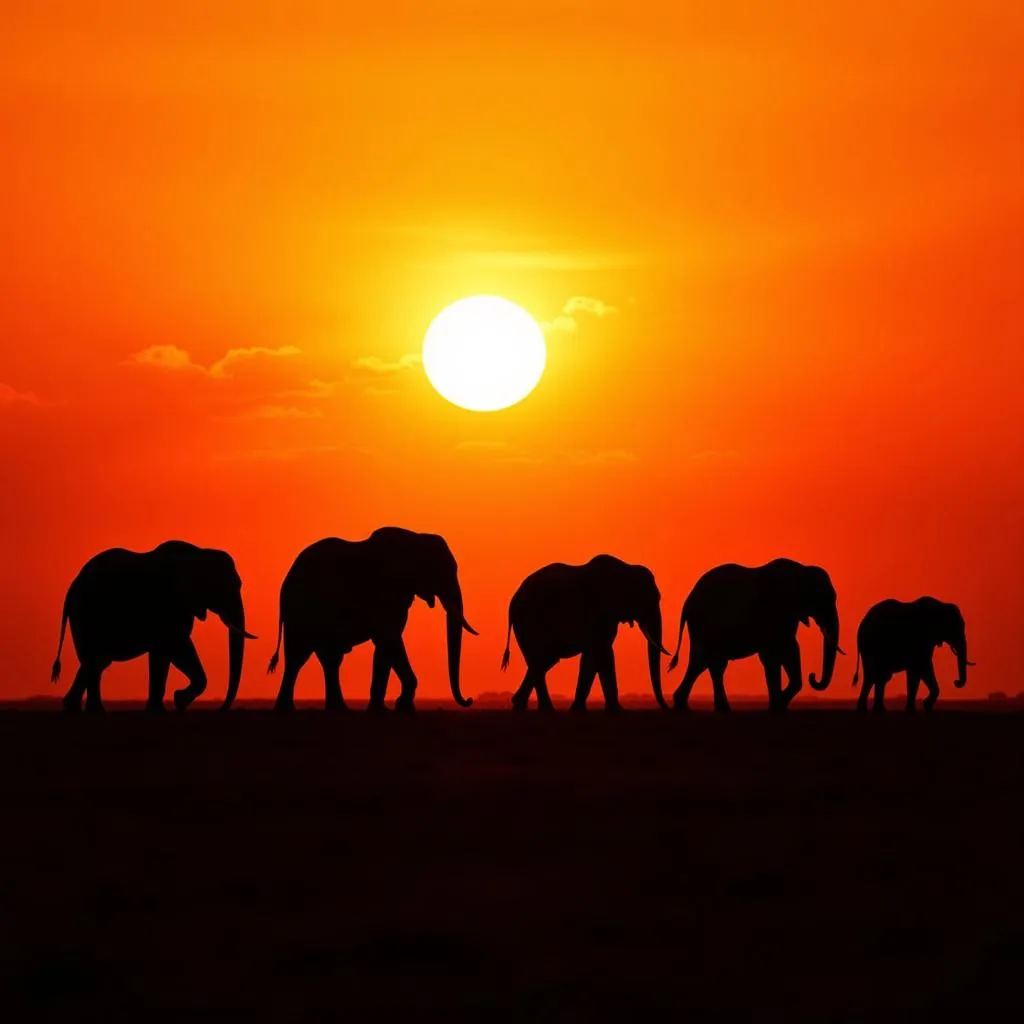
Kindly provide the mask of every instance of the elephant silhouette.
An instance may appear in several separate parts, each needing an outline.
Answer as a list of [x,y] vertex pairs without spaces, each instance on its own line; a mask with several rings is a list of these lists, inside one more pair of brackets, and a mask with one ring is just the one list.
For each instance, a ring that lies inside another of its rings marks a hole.
[[191,638],[195,618],[204,620],[208,611],[214,612],[229,629],[229,679],[223,710],[229,709],[237,693],[242,669],[245,638],[256,639],[246,631],[240,579],[232,559],[225,551],[203,548],[172,539],[145,553],[119,548],[102,551],[87,562],[70,585],[64,603],[57,656],[51,671],[51,682],[58,683],[61,673],[61,656],[66,628],[69,624],[80,667],[62,705],[69,712],[79,711],[84,693],[88,712],[103,711],[100,688],[102,674],[114,661],[125,661],[149,654],[148,712],[162,712],[169,667],[174,665],[188,678],[189,686],[174,693],[174,706],[181,712],[204,691],[208,680]]
[[560,659],[581,655],[573,711],[584,711],[596,675],[599,679],[607,711],[620,711],[613,646],[620,623],[636,624],[647,641],[650,678],[654,694],[661,708],[668,709],[662,693],[660,655],[669,653],[662,647],[662,622],[659,593],[653,573],[645,566],[629,564],[609,554],[599,554],[583,565],[552,563],[524,578],[509,604],[507,641],[500,668],[507,670],[513,631],[527,665],[526,676],[511,700],[514,710],[525,710],[532,691],[536,691],[539,710],[553,709],[545,675]]
[[910,602],[888,599],[875,604],[865,615],[857,630],[857,661],[853,683],[858,685],[860,665],[863,661],[864,678],[857,704],[858,711],[866,712],[870,690],[875,689],[873,711],[884,712],[884,689],[894,673],[906,672],[907,687],[906,710],[913,713],[919,684],[923,681],[929,691],[922,704],[925,710],[931,710],[940,694],[933,664],[934,649],[946,643],[958,658],[958,677],[953,684],[959,689],[967,684],[967,667],[975,663],[968,661],[965,622],[958,606],[925,596]]
[[448,676],[453,698],[463,708],[473,704],[459,690],[462,630],[478,635],[465,620],[456,560],[444,539],[440,535],[414,532],[396,527],[381,527],[364,540],[352,541],[331,537],[317,541],[299,553],[281,585],[277,647],[269,663],[268,672],[275,672],[284,638],[284,670],[275,708],[280,711],[293,710],[295,681],[301,669],[314,653],[324,672],[326,709],[345,710],[340,681],[340,666],[345,655],[358,645],[371,640],[374,646],[369,710],[382,711],[392,669],[400,679],[401,692],[394,706],[399,711],[413,711],[417,682],[402,639],[412,601],[419,597],[432,608],[439,599],[447,615]]
[[[808,679],[812,688],[823,692],[830,684],[839,647],[839,626],[836,591],[826,570],[782,557],[755,568],[732,563],[711,569],[697,581],[683,606],[676,649],[669,665],[670,672],[677,666],[684,627],[690,628],[690,656],[683,680],[672,696],[676,710],[686,710],[694,683],[706,669],[712,677],[715,711],[730,711],[723,679],[728,662],[757,654],[764,669],[771,711],[783,711],[802,687],[801,653],[797,639],[797,627],[814,619],[825,639],[821,682],[812,673]],[[789,682],[784,690],[780,679],[784,669]]]

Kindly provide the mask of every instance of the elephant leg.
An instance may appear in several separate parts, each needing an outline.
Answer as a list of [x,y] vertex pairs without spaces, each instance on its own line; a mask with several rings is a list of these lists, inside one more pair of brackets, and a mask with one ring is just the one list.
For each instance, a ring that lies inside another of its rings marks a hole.
[[699,656],[695,654],[692,648],[686,671],[680,684],[674,692],[673,697],[673,706],[676,711],[688,711],[688,700],[697,679],[707,668],[706,662]]
[[719,662],[708,667],[712,681],[714,697],[714,710],[719,713],[727,713],[731,711],[724,686],[724,678],[727,662]]
[[377,712],[386,710],[385,700],[388,682],[392,671],[391,650],[389,646],[382,642],[375,644],[372,664],[370,694],[367,710]]
[[781,713],[785,708],[782,692],[781,682],[782,668],[781,663],[772,657],[761,654],[760,659],[764,671],[768,694],[769,711],[773,713]]
[[148,684],[148,697],[146,707],[147,713],[160,713],[164,711],[164,699],[167,680],[171,662],[169,655],[162,651],[151,651],[148,660],[149,675]]
[[82,708],[82,698],[88,693],[88,700],[87,709],[95,711],[102,711],[102,704],[99,697],[99,679],[103,669],[98,666],[90,663],[86,663],[79,666],[72,684],[62,702],[64,710],[70,713],[80,712]]
[[176,710],[182,712],[205,691],[207,684],[207,676],[191,639],[188,638],[171,652],[171,664],[185,675],[189,682],[187,687],[175,691],[173,697]]
[[587,650],[581,654],[576,690],[570,710],[574,712],[581,712],[586,711],[586,704],[593,686],[598,669],[599,660],[591,651]]
[[863,673],[860,692],[857,702],[857,710],[862,713],[867,712],[870,698],[874,689],[874,698],[877,703],[880,691],[880,684],[886,682],[890,677],[872,660],[865,658],[863,668]]
[[616,669],[613,648],[609,645],[602,653],[597,663],[598,676],[604,697],[606,711],[617,712],[622,709],[619,701]]
[[104,707],[101,698],[101,680],[102,674],[109,665],[109,663],[101,667],[87,680],[85,702],[85,713],[96,714],[104,713]]
[[862,680],[856,706],[857,711],[861,713],[866,713],[868,709],[868,703],[870,692],[874,685],[873,679],[865,670]]
[[782,665],[787,677],[787,686],[781,693],[782,708],[787,708],[793,699],[803,688],[802,675],[801,654],[799,644],[795,637],[783,652]]
[[939,695],[939,687],[931,660],[929,659],[922,668],[921,673],[922,678],[927,688],[928,692],[922,703],[924,710],[931,711]]
[[884,713],[885,709],[884,702],[884,695],[885,687],[891,678],[891,674],[879,677],[875,681],[875,688],[874,699],[872,709],[873,713]]
[[917,672],[908,669],[906,675],[906,711],[912,714],[915,710],[916,699],[921,678]]
[[294,694],[296,682],[299,674],[313,653],[312,645],[304,638],[297,638],[286,631],[285,639],[284,666],[281,683],[274,707],[274,711],[285,712],[294,710]]
[[82,708],[82,699],[85,693],[90,672],[94,671],[90,666],[80,665],[77,671],[71,686],[61,701],[65,711],[69,713],[79,713]]
[[348,710],[342,695],[340,681],[340,669],[343,656],[335,650],[317,650],[315,653],[323,671],[325,687],[325,710],[330,711],[341,711]]
[[536,679],[538,674],[536,669],[528,666],[525,676],[519,687],[512,696],[512,706],[514,711],[524,711],[527,709],[530,696],[535,687]]
[[399,636],[395,649],[392,661],[392,665],[401,685],[401,692],[395,703],[395,710],[402,712],[414,711],[414,700],[418,682],[409,660],[404,641]]
[[539,711],[549,712],[554,710],[554,706],[547,685],[546,672],[538,674],[534,686],[537,696],[537,707]]

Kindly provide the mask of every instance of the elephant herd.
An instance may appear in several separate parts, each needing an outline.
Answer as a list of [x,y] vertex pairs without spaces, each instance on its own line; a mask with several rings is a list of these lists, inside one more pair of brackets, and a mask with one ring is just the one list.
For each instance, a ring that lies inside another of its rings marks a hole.
[[[456,560],[442,536],[385,526],[359,542],[326,537],[300,552],[281,584],[277,645],[267,671],[277,670],[283,645],[284,666],[275,709],[292,710],[297,675],[313,655],[324,673],[326,709],[345,710],[339,674],[344,656],[361,643],[374,643],[368,710],[382,711],[392,671],[402,687],[394,709],[412,711],[418,683],[402,638],[411,605],[418,596],[432,608],[438,600],[446,615],[447,667],[452,696],[462,708],[473,704],[461,691],[460,672],[463,632],[477,635],[465,616]],[[229,671],[224,709],[230,708],[239,688],[247,630],[239,575],[228,553],[171,540],[146,553],[110,548],[87,562],[67,590],[52,681],[59,681],[66,628],[69,624],[80,667],[63,702],[65,710],[101,711],[100,677],[113,662],[149,656],[148,711],[162,711],[169,668],[175,666],[189,683],[174,693],[174,705],[180,712],[204,692],[208,680],[191,638],[194,621],[213,612],[229,630]],[[694,683],[706,670],[711,676],[716,712],[730,710],[723,679],[728,662],[756,655],[763,666],[771,711],[783,712],[803,686],[797,627],[814,621],[824,637],[823,671],[808,676],[812,690],[828,688],[840,649],[836,591],[826,570],[780,558],[758,567],[724,564],[703,574],[684,602],[669,670],[676,668],[684,630],[689,627],[689,660],[671,706],[686,711]],[[514,710],[524,710],[534,692],[539,709],[552,709],[546,676],[561,659],[580,656],[573,710],[583,711],[596,678],[609,711],[620,710],[613,644],[621,624],[635,625],[646,641],[651,688],[661,709],[670,708],[662,692],[661,657],[670,655],[663,645],[661,597],[652,571],[602,553],[581,566],[554,562],[526,577],[510,600],[502,671],[509,665],[513,632],[526,664],[525,677],[511,699]],[[957,606],[926,596],[910,603],[885,599],[868,610],[858,630],[855,686],[864,665],[858,709],[864,711],[874,688],[874,711],[884,710],[884,688],[895,672],[907,673],[907,710],[912,712],[921,682],[928,688],[922,707],[932,709],[939,692],[932,661],[935,648],[946,643],[958,657],[957,688],[965,685],[968,665],[964,620]]]

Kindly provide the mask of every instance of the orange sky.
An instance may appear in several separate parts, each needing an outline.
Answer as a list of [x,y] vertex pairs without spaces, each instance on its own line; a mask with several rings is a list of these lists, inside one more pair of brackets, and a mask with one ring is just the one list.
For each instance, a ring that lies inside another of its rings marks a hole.
[[[961,603],[977,668],[965,695],[1024,688],[1017,670],[1024,605],[1024,71],[1024,8],[996,0],[937,6],[920,0],[664,3],[647,0],[377,0],[376,4],[192,0],[156,4],[19,0],[0,11],[0,456],[5,492],[0,507],[0,698],[55,692],[47,683],[65,588],[87,557],[110,545],[147,548],[170,536],[231,550],[243,577],[250,626],[262,639],[249,647],[240,696],[267,696],[279,582],[299,549],[325,534],[357,538],[385,523],[444,533],[460,562],[468,617],[482,635],[465,643],[463,691],[470,695],[519,683],[498,672],[508,598],[524,575],[550,560],[582,561],[603,550],[653,567],[671,631],[696,576],[719,561],[761,562],[780,553],[826,566],[838,588],[844,647],[874,600],[931,593]],[[574,296],[603,302],[548,333],[548,373],[530,399],[502,413],[474,414],[445,403],[404,355],[418,352],[429,319],[452,299],[481,291],[506,295],[551,324]],[[418,605],[407,638],[423,694],[445,696],[442,616]],[[196,628],[215,697],[224,693],[226,642],[213,622]],[[618,650],[624,690],[645,690],[643,641],[625,630]],[[143,663],[108,672],[105,697],[144,696]],[[370,653],[359,649],[342,668],[346,695],[366,697]],[[730,669],[729,691],[764,693],[755,663]],[[299,680],[298,697],[322,696],[322,676],[312,663]],[[852,656],[839,665],[831,693],[849,697]],[[574,664],[553,674],[553,690],[571,690]],[[955,664],[945,652],[938,669],[948,697]],[[809,636],[804,665],[812,668],[821,646]]]

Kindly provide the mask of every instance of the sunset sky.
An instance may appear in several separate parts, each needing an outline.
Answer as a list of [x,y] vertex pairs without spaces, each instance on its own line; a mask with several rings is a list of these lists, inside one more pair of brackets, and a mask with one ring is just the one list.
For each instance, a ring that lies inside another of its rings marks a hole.
[[[724,560],[755,564],[783,554],[827,567],[838,589],[844,648],[829,695],[850,697],[856,624],[875,600],[929,593],[962,605],[976,669],[964,696],[1024,690],[1020,667],[1024,591],[1024,6],[999,0],[941,5],[921,1],[383,0],[367,4],[280,0],[140,2],[14,0],[0,14],[0,469],[0,698],[64,693],[48,684],[65,589],[87,557],[111,545],[145,549],[171,536],[231,551],[240,572],[252,631],[239,698],[274,695],[278,681],[263,674],[276,634],[278,585],[300,548],[325,535],[358,539],[384,523],[445,534],[460,564],[468,618],[482,635],[465,640],[463,690],[468,696],[518,685],[522,660],[500,675],[508,599],[525,575],[549,561],[583,561],[603,550],[654,569],[673,641],[681,603],[700,573]],[[428,323],[448,302],[481,292],[517,301],[547,328],[547,372],[531,397],[503,412],[473,413],[449,404],[431,389],[417,360]],[[443,615],[417,604],[406,639],[423,696],[445,696]],[[195,630],[217,699],[226,687],[225,631],[213,619]],[[617,647],[623,690],[645,692],[643,640],[624,628]],[[105,697],[144,697],[145,664],[108,671]],[[368,693],[370,649],[358,649],[341,669],[346,697]],[[765,694],[757,661],[730,668],[729,692]],[[314,662],[301,674],[297,697],[322,698],[322,675]],[[551,676],[555,693],[571,692],[577,666],[563,663]],[[956,663],[943,651],[936,666],[947,699]],[[803,664],[816,670],[821,641],[808,631]]]

